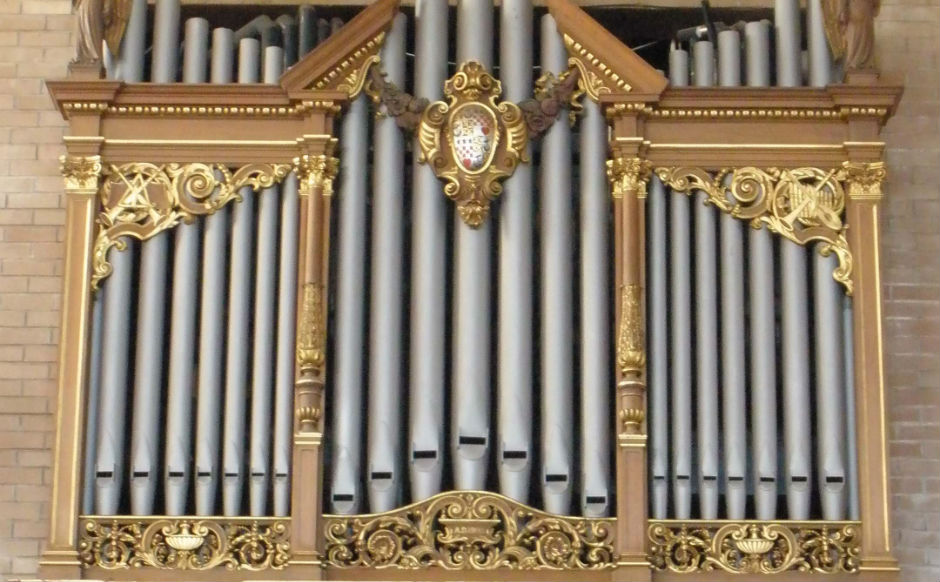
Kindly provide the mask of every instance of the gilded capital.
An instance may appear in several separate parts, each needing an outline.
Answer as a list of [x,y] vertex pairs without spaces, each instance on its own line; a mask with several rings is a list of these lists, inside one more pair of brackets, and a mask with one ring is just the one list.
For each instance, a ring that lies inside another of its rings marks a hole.
[[869,201],[876,202],[881,200],[883,196],[882,184],[886,176],[886,170],[883,162],[863,163],[845,161],[842,165],[843,169],[841,176],[846,185],[846,190],[850,199],[860,201]]
[[100,156],[83,156],[61,155],[60,159],[60,170],[64,179],[65,187],[68,192],[74,192],[83,191],[93,193],[97,192],[102,169]]
[[305,196],[318,191],[324,196],[333,196],[333,182],[338,170],[339,160],[334,157],[326,155],[305,155],[294,158],[293,162],[300,182],[300,195]]
[[646,185],[651,175],[651,162],[637,157],[630,158],[618,157],[607,161],[607,175],[611,185],[613,199],[621,199],[627,194],[645,198]]

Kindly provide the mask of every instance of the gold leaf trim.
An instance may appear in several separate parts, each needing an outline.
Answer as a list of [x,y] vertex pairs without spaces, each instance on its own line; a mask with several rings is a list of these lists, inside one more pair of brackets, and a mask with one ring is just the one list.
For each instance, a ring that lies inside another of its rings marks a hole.
[[526,570],[561,570],[584,569],[597,570],[615,567],[618,559],[614,549],[615,520],[558,516],[539,511],[494,493],[470,491],[442,493],[421,502],[381,514],[345,516],[324,515],[326,544],[323,562],[328,567],[344,568],[357,567],[411,569],[438,567],[450,570],[493,570],[499,568]]
[[614,199],[620,199],[627,195],[634,195],[640,198],[646,198],[646,186],[651,174],[651,163],[647,160],[635,157],[631,158],[618,157],[607,161],[607,175],[611,185],[611,194]]
[[[324,318],[323,285],[318,283],[308,283],[303,286],[302,308],[298,332],[297,352],[296,356],[298,369],[302,373],[319,370],[324,366],[326,358],[326,330]],[[320,419],[318,409],[315,420],[312,413],[308,416],[314,422]],[[302,417],[302,421],[307,417]]]
[[299,191],[299,196],[306,196],[318,192],[323,196],[331,197],[333,193],[333,183],[339,167],[339,159],[328,155],[303,155],[292,160],[298,176],[300,186]]
[[102,169],[100,156],[79,156],[64,155],[60,156],[60,169],[67,191],[86,191],[97,192]]
[[380,49],[386,33],[382,32],[361,46],[339,64],[324,75],[313,84],[314,90],[328,90],[332,89],[344,92],[353,100],[360,93],[366,80],[369,68],[380,60],[377,54]]
[[212,214],[230,202],[240,199],[239,188],[248,187],[255,191],[272,186],[281,181],[291,170],[291,166],[284,164],[251,164],[243,166],[233,173],[226,165],[197,163],[183,164],[174,163],[157,165],[148,163],[131,163],[120,165],[109,165],[104,172],[104,180],[99,193],[103,208],[98,218],[98,232],[93,251],[93,271],[91,283],[93,289],[98,289],[101,281],[111,273],[112,269],[107,256],[111,248],[122,250],[127,246],[119,239],[129,236],[144,241],[183,222],[190,222],[198,215]]
[[848,197],[854,200],[878,202],[883,198],[882,184],[888,174],[883,162],[865,163],[855,163],[847,161],[843,163],[843,175],[847,185]]
[[621,310],[620,325],[618,335],[618,366],[623,374],[629,376],[639,376],[642,372],[646,359],[644,348],[644,339],[643,322],[641,312],[641,289],[639,285],[633,284],[621,286]]
[[861,545],[859,524],[855,522],[773,522],[679,521],[650,521],[647,532],[650,543],[649,561],[653,570],[668,571],[684,574],[717,570],[735,574],[774,574],[788,571],[811,572],[829,574],[858,572]]
[[748,220],[754,229],[765,227],[799,245],[819,240],[818,251],[822,256],[836,255],[839,263],[833,273],[833,278],[845,287],[847,296],[854,290],[851,278],[853,259],[845,234],[847,226],[842,219],[846,199],[843,182],[847,177],[845,170],[835,169],[826,171],[818,168],[770,169],[764,170],[752,167],[721,170],[713,174],[698,167],[657,168],[656,173],[663,182],[675,191],[689,194],[694,191],[704,192],[707,196],[706,202],[737,218]]
[[287,566],[291,554],[289,521],[281,519],[258,519],[240,520],[236,518],[210,519],[195,517],[168,518],[108,517],[84,518],[80,531],[79,558],[82,568],[95,567],[111,570],[146,567],[161,569],[188,570],[206,570],[222,567],[228,570],[258,571],[268,569],[282,569]]
[[581,74],[579,82],[580,87],[593,101],[598,102],[602,95],[611,93],[615,90],[620,93],[629,92],[633,89],[627,82],[580,43],[567,34],[563,34],[563,41],[570,56],[568,64],[577,67]]

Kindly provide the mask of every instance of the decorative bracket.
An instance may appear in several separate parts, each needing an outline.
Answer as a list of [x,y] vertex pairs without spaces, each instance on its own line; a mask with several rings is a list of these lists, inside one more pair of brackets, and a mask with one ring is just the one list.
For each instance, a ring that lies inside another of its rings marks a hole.
[[437,177],[445,181],[444,193],[457,203],[458,212],[466,224],[472,228],[480,227],[488,216],[490,202],[502,192],[500,181],[510,176],[520,162],[528,162],[527,152],[528,132],[521,109],[511,102],[496,102],[501,92],[501,84],[487,72],[484,66],[473,60],[460,65],[456,74],[445,83],[444,93],[450,103],[440,101],[432,103],[424,110],[418,129],[418,140],[421,150],[420,161],[428,163]]
[[843,224],[842,215],[845,205],[845,193],[842,182],[847,178],[847,171],[843,169],[824,170],[810,167],[787,169],[771,168],[767,170],[750,167],[723,169],[713,175],[700,168],[679,167],[657,169],[656,173],[663,182],[675,191],[687,193],[702,191],[707,195],[706,202],[737,218],[748,220],[754,229],[764,227],[802,246],[813,241],[820,241],[819,252],[824,257],[834,253],[840,263],[833,273],[833,278],[845,287],[847,295],[851,295],[853,288],[851,277],[853,260],[845,234],[847,226]]

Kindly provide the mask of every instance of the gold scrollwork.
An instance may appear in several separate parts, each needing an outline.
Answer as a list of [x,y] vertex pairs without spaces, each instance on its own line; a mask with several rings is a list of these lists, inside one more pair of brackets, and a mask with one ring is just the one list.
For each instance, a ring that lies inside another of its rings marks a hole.
[[629,376],[639,376],[642,372],[646,359],[644,347],[644,339],[643,324],[641,312],[641,289],[639,285],[632,284],[621,286],[621,314],[618,335],[618,366],[623,374]]
[[845,287],[847,296],[853,291],[851,276],[853,260],[845,234],[846,228],[841,218],[845,205],[845,194],[842,182],[846,177],[845,170],[835,169],[827,171],[818,168],[770,169],[766,170],[750,167],[720,170],[713,175],[697,167],[657,168],[657,176],[674,191],[688,193],[702,190],[707,196],[706,202],[737,218],[749,221],[755,230],[765,226],[770,230],[802,246],[815,240],[820,242],[817,248],[822,257],[835,254],[839,263],[833,273],[833,278]]
[[847,186],[847,192],[850,199],[862,201],[880,201],[883,195],[882,190],[882,184],[887,174],[884,162],[864,163],[856,163],[845,161],[843,165],[842,173]]
[[612,187],[611,191],[613,199],[620,199],[627,195],[634,195],[643,199],[646,195],[646,186],[651,174],[651,163],[647,160],[635,157],[631,158],[617,157],[607,161],[607,175]]
[[326,358],[326,330],[324,320],[323,285],[319,283],[305,283],[303,287],[302,308],[298,332],[296,355],[298,370],[302,373],[307,373],[319,370],[324,366]]
[[767,522],[649,521],[648,537],[651,542],[649,560],[653,569],[687,574],[716,570],[737,574],[773,574],[790,571],[826,573],[852,573],[858,571],[860,547],[859,526],[854,522]]
[[86,191],[97,192],[102,169],[100,156],[83,156],[61,155],[60,160],[60,170],[64,180],[66,191]]
[[300,186],[300,196],[307,196],[312,193],[319,192],[324,196],[333,196],[333,183],[339,167],[339,159],[326,155],[305,155],[294,158],[293,162],[297,172]]
[[579,83],[581,88],[592,101],[598,102],[602,95],[609,94],[613,91],[622,92],[628,92],[633,89],[627,82],[580,43],[567,34],[563,34],[563,40],[569,55],[575,55],[569,58],[569,65],[575,66],[581,73]]
[[326,566],[341,568],[357,567],[413,569],[435,566],[450,570],[490,570],[501,568],[527,570],[550,569],[602,569],[615,567],[617,562],[614,546],[614,520],[558,516],[536,510],[495,493],[460,491],[439,494],[426,500],[382,514],[350,516],[325,516],[326,547],[323,561]]
[[418,140],[421,150],[419,160],[428,164],[438,178],[445,180],[444,193],[456,202],[459,215],[472,229],[481,226],[488,215],[490,202],[502,192],[501,180],[510,176],[520,162],[528,162],[527,151],[528,133],[522,112],[518,106],[509,102],[496,102],[502,91],[500,82],[490,75],[482,64],[475,61],[460,63],[457,73],[445,83],[444,93],[449,102],[440,101],[432,103],[424,110],[418,130]]
[[379,61],[378,53],[385,38],[385,33],[381,32],[375,37],[369,40],[347,57],[342,60],[339,64],[313,83],[313,88],[317,90],[334,90],[347,93],[350,99],[354,99],[362,90],[367,78],[369,69]]
[[289,523],[282,519],[221,520],[201,518],[132,518],[86,518],[81,526],[79,545],[79,558],[83,567],[98,567],[110,570],[145,567],[184,570],[207,570],[220,567],[230,570],[258,571],[268,569],[283,569],[290,559]]
[[130,236],[143,241],[174,227],[182,221],[190,222],[198,215],[212,214],[230,202],[240,200],[239,189],[247,186],[256,191],[273,186],[288,174],[291,166],[284,164],[248,164],[233,173],[226,165],[197,163],[179,164],[130,163],[122,165],[110,165],[104,172],[104,181],[100,190],[100,196],[103,208],[98,218],[98,232],[93,251],[92,289],[97,289],[101,281],[111,273],[112,268],[108,260],[108,253],[112,247],[120,251],[127,247],[121,237]]

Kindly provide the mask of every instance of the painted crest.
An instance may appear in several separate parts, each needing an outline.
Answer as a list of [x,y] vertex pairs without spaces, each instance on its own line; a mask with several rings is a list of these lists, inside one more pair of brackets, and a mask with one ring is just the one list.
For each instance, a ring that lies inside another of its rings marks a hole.
[[528,134],[521,110],[511,102],[496,102],[501,93],[501,84],[477,61],[470,61],[461,64],[456,74],[446,82],[444,92],[449,102],[434,102],[425,109],[418,130],[418,136],[421,149],[420,160],[429,164],[437,176],[445,181],[444,193],[456,202],[459,215],[472,229],[481,226],[488,215],[490,202],[503,191],[500,181],[511,175],[519,163],[528,161],[526,150]]

